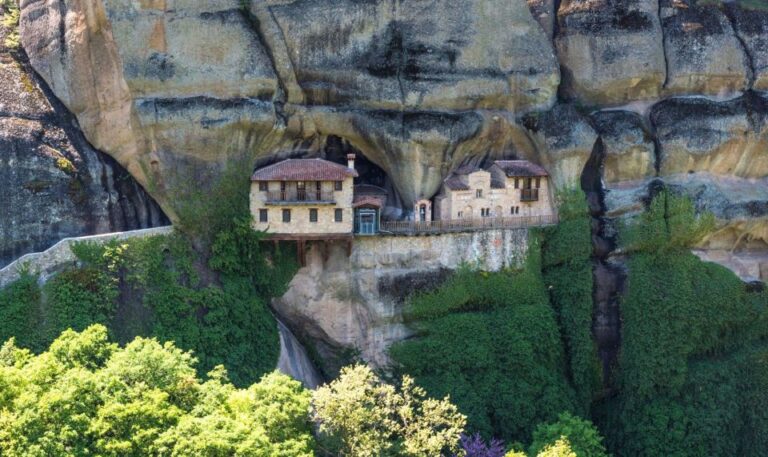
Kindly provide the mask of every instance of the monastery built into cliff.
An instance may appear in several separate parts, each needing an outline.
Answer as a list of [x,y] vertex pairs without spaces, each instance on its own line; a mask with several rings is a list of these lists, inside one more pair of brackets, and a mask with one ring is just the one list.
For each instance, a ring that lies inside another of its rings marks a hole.
[[506,228],[518,228],[555,223],[556,216],[547,170],[526,160],[499,160],[484,168],[473,166],[460,166],[443,181],[440,191],[433,199],[423,198],[415,202],[412,213],[404,220],[382,220],[382,211],[388,199],[387,191],[374,185],[355,183],[359,175],[355,167],[355,154],[349,154],[345,165],[318,158],[304,159],[288,159],[256,170],[252,176],[250,203],[254,229],[268,233],[272,239],[297,240],[317,240],[350,239],[355,236],[398,235],[437,235],[441,233]]

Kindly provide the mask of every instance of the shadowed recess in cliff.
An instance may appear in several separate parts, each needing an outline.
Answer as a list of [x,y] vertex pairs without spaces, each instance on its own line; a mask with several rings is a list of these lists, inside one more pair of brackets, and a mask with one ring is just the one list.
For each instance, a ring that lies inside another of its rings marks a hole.
[[[82,134],[75,118],[54,95],[45,82],[36,75],[29,65],[24,50],[11,51],[0,46],[0,149],[6,152],[0,156],[0,180],[3,184],[0,200],[0,268],[26,253],[43,251],[63,238],[168,225],[168,220],[155,202],[121,165],[109,156],[95,149]],[[0,44],[8,31],[0,25]]]

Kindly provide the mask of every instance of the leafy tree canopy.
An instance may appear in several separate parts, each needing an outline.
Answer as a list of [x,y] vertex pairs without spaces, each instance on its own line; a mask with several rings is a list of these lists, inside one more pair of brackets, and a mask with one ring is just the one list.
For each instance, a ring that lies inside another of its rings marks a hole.
[[169,343],[161,344],[153,339],[137,338],[122,348],[109,342],[105,326],[94,325],[79,333],[67,329],[47,350],[38,356],[17,347],[11,339],[0,348],[0,455],[14,457],[89,455],[112,456],[312,456],[314,446],[308,415],[310,395],[298,382],[278,373],[268,374],[247,389],[238,389],[229,382],[223,367],[216,367],[204,382],[196,376],[195,357]]
[[313,418],[319,425],[320,432],[326,436],[325,445],[337,455],[353,457],[420,456],[451,455],[459,450],[459,440],[467,420],[448,399],[438,400],[426,397],[426,392],[415,385],[411,378],[404,376],[400,390],[385,383],[365,365],[343,368],[339,378],[331,383],[318,389],[313,396]]

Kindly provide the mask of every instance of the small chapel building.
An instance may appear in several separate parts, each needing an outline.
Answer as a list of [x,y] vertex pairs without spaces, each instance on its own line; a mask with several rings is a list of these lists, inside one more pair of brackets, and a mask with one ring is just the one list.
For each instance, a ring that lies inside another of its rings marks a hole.
[[545,169],[540,166],[524,160],[498,160],[485,169],[474,166],[462,166],[444,180],[441,190],[434,200],[434,208],[435,218],[441,220],[456,220],[482,218],[549,217],[555,215],[549,188],[549,176]]

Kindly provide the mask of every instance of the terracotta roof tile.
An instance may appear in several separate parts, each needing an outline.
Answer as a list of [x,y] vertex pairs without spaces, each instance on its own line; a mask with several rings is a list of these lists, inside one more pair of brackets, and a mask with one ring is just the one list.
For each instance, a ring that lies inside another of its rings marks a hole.
[[537,177],[548,176],[547,171],[542,167],[526,160],[500,160],[493,163],[500,167],[508,177]]
[[251,181],[341,181],[349,177],[358,177],[357,172],[343,165],[317,158],[313,159],[288,159],[266,167],[256,170],[252,176]]

